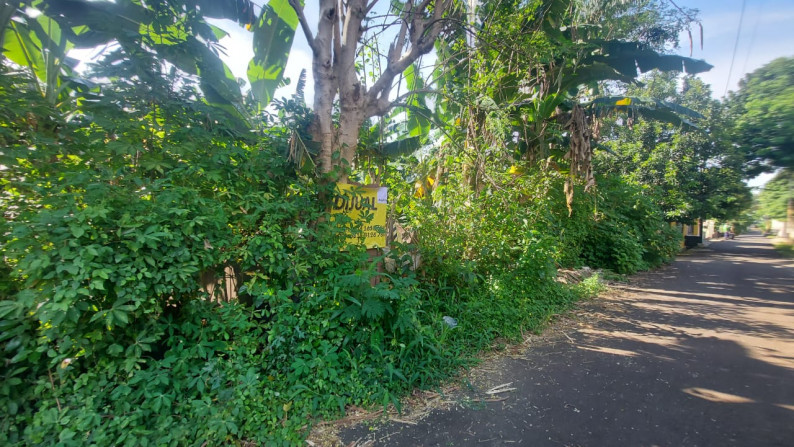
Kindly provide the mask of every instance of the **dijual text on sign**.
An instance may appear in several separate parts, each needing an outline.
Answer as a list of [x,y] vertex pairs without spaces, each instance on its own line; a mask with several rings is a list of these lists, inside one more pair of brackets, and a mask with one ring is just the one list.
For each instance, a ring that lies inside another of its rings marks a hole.
[[[332,205],[331,214],[345,214],[352,220],[354,225],[362,225],[363,241],[367,248],[381,248],[386,246],[386,235],[385,230],[387,209],[388,187],[360,186],[345,184],[337,184],[335,197]],[[352,237],[347,240],[352,243],[361,243],[361,237]],[[372,219],[368,221],[364,217],[372,213]]]

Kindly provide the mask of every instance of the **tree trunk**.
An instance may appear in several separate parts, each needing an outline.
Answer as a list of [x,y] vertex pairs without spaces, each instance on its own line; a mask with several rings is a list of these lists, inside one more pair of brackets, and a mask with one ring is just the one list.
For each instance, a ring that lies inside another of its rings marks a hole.
[[[421,56],[429,52],[444,26],[442,16],[451,6],[451,0],[423,0],[417,5],[411,0],[406,3],[398,24],[400,29],[386,56],[386,65],[379,79],[368,90],[359,79],[355,64],[360,39],[366,28],[364,21],[368,12],[374,7],[377,0],[348,0],[342,3],[335,0],[319,0],[319,20],[316,35],[312,33],[303,11],[304,7],[298,0],[287,0],[298,15],[300,25],[312,50],[312,66],[315,84],[314,119],[311,131],[312,137],[320,146],[319,162],[321,173],[331,174],[331,180],[345,182],[349,171],[353,168],[360,127],[368,117],[384,115],[394,105],[388,98],[396,77]],[[335,125],[333,118],[335,98],[339,101],[339,123]]]
[[333,103],[336,93],[336,80],[333,68],[333,54],[332,50],[334,25],[338,21],[336,3],[332,0],[320,0],[320,14],[317,34],[312,46],[313,54],[312,69],[315,81],[314,108],[314,120],[311,131],[313,139],[320,145],[319,161],[321,172],[327,173],[333,170],[333,155],[336,145],[336,134],[332,117]]

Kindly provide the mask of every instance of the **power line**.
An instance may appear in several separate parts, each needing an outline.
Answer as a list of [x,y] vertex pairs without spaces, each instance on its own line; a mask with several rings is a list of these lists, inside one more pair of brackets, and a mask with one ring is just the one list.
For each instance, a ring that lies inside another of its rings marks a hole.
[[765,2],[762,0],[757,11],[758,11],[758,15],[754,25],[746,58],[742,69],[742,73],[746,73],[748,64],[753,47],[759,24],[761,20],[763,11],[763,7]]
[[739,24],[738,26],[735,44],[734,47],[730,66],[724,94],[723,96],[726,96],[728,91],[733,68],[740,38],[742,25],[744,17],[745,12],[746,0],[742,0],[742,5]]

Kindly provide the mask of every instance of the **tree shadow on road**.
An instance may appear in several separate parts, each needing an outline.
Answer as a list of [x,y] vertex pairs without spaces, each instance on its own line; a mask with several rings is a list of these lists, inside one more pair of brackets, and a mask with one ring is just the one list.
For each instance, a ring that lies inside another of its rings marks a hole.
[[[794,386],[791,379],[794,375],[794,332],[784,326],[735,320],[743,317],[741,312],[731,313],[721,309],[713,311],[701,305],[694,314],[682,314],[671,307],[666,309],[657,300],[632,300],[623,306],[617,318],[610,318],[592,329],[582,330],[574,340],[580,353],[571,353],[578,362],[605,368],[604,375],[620,377],[626,389],[636,391],[620,393],[616,388],[606,388],[592,397],[620,395],[624,406],[651,411],[653,423],[644,423],[634,416],[622,421],[642,432],[629,441],[642,445],[787,445],[794,437]],[[583,442],[584,446],[598,443]],[[610,435],[604,434],[604,442]]]
[[745,238],[694,251],[671,266],[636,278],[615,295],[584,303],[576,313],[581,316],[559,322],[521,357],[490,360],[476,384],[481,390],[508,382],[515,390],[501,395],[505,399],[475,408],[459,405],[435,411],[416,424],[390,423],[373,432],[363,426],[342,433],[348,443],[357,439],[374,441],[374,445],[419,446],[494,446],[521,445],[544,446],[724,446],[789,446],[794,438],[794,272],[763,239]]

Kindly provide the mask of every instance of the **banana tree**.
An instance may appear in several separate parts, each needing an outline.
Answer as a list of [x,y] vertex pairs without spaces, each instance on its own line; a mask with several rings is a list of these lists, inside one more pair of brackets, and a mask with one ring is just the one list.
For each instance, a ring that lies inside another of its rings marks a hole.
[[627,96],[609,96],[605,97],[599,97],[589,102],[581,104],[591,118],[596,119],[612,114],[618,114],[625,117],[628,124],[639,119],[645,119],[654,120],[670,124],[688,130],[694,130],[700,128],[694,120],[705,119],[702,114],[692,109],[672,102],[651,98]]
[[[267,104],[282,79],[296,25],[294,13],[285,1],[275,0],[258,9],[250,0],[188,0],[164,3],[143,3],[130,0],[110,1],[64,0],[29,0],[4,5],[0,10],[4,54],[6,58],[30,70],[42,84],[42,94],[52,98],[63,92],[63,86],[72,74],[69,69],[76,61],[68,57],[69,50],[77,48],[93,48],[119,45],[127,58],[140,59],[140,67],[148,66],[146,59],[152,54],[188,75],[197,77],[206,102],[225,112],[225,118],[236,121],[242,127],[250,126],[238,81],[219,56],[223,50],[219,42],[228,32],[207,22],[207,18],[230,19],[254,32],[255,54],[247,69],[253,92],[261,108]],[[256,9],[261,10],[257,18]]]
[[[671,103],[634,98],[622,98],[598,97],[582,104],[580,98],[584,92],[597,92],[604,83],[637,83],[640,74],[656,70],[664,72],[683,72],[691,75],[710,70],[713,66],[703,61],[676,55],[663,54],[643,43],[600,39],[582,40],[575,27],[561,31],[557,20],[549,16],[543,23],[544,32],[560,45],[574,49],[546,66],[536,88],[549,93],[545,95],[537,95],[525,103],[528,107],[524,108],[522,103],[517,104],[517,112],[533,125],[532,133],[538,142],[543,143],[543,133],[553,123],[566,135],[569,146],[563,157],[569,162],[569,177],[565,187],[569,210],[573,199],[573,181],[575,176],[583,177],[587,189],[595,184],[591,164],[594,137],[598,136],[597,118],[609,111],[623,111],[628,113],[630,119],[642,116],[686,126],[694,126],[687,118],[702,118],[697,112]],[[547,150],[542,144],[533,146],[528,144],[526,153],[537,158],[538,152]]]
[[[604,84],[637,83],[639,75],[652,70],[687,72],[692,75],[712,68],[703,61],[661,53],[651,43],[607,38],[600,24],[582,23],[577,4],[568,0],[547,0],[518,6],[512,1],[483,2],[478,14],[474,43],[463,33],[457,35],[439,51],[447,69],[440,82],[447,97],[459,98],[463,103],[459,106],[441,106],[451,112],[445,121],[465,123],[465,152],[473,154],[475,166],[483,158],[475,148],[482,146],[492,153],[496,141],[502,136],[503,157],[514,160],[516,156],[533,163],[554,156],[570,174],[566,187],[569,203],[572,199],[574,177],[583,176],[587,185],[593,185],[591,166],[594,117],[606,112],[607,101],[593,101]],[[611,105],[633,115],[676,120],[681,110],[670,104],[647,103],[636,98],[631,106]],[[511,126],[499,135],[490,135],[487,120],[495,117]],[[682,119],[693,118],[684,113]],[[481,167],[474,166],[475,174]]]
[[[68,35],[57,22],[44,15],[17,14],[17,5],[5,4],[0,11],[0,23],[2,23],[2,45],[4,57],[22,67],[26,67],[33,76],[35,87],[49,103],[54,104],[65,90],[68,84],[67,80],[70,75],[77,61],[67,56],[67,52],[75,46],[68,38]],[[35,78],[41,81],[36,83]]]
[[[606,106],[621,108],[650,118],[663,120],[689,125],[680,115],[697,118],[691,110],[669,103],[632,98],[598,98],[580,105],[579,95],[583,90],[598,91],[599,84],[607,82],[639,83],[638,76],[651,70],[684,72],[691,75],[710,70],[712,66],[706,62],[676,55],[661,54],[637,42],[605,41],[595,41],[586,44],[579,52],[581,55],[577,65],[566,65],[564,60],[556,60],[556,67],[546,71],[546,78],[541,81],[535,91],[546,89],[551,91],[545,95],[537,95],[527,100],[516,103],[516,115],[525,115],[534,126],[531,133],[535,135],[542,134],[543,129],[538,126],[548,125],[550,119],[559,123],[569,123],[571,111],[586,104],[589,111],[604,113]],[[545,148],[536,146],[527,149],[537,151]],[[588,119],[593,118],[593,114],[585,114]]]
[[[272,0],[255,15],[256,6],[250,0],[188,0],[165,2],[62,0],[29,0],[16,3],[15,16],[25,22],[25,11],[33,10],[60,26],[65,45],[56,59],[63,62],[69,48],[92,48],[113,43],[120,45],[129,57],[153,53],[188,75],[197,76],[206,101],[226,111],[229,119],[244,120],[243,97],[236,79],[220,58],[219,40],[226,34],[223,30],[206,22],[206,18],[228,18],[243,24],[254,33],[254,56],[248,67],[248,79],[260,109],[267,105],[281,81],[296,29],[300,25],[312,51],[315,85],[313,138],[320,147],[320,164],[323,172],[348,168],[353,162],[361,125],[370,117],[384,115],[398,103],[390,95],[401,74],[432,49],[436,40],[449,26],[447,18],[452,12],[453,0],[409,0],[380,6],[396,21],[394,40],[383,60],[380,76],[369,83],[356,71],[357,57],[366,39],[377,39],[390,24],[373,24],[373,17],[378,1],[353,0],[339,4],[333,0],[319,0],[320,17],[315,32],[307,21],[302,0]],[[41,76],[41,62],[23,63]],[[58,66],[53,68],[50,78],[58,77]],[[338,98],[339,116],[335,117],[335,98]]]

